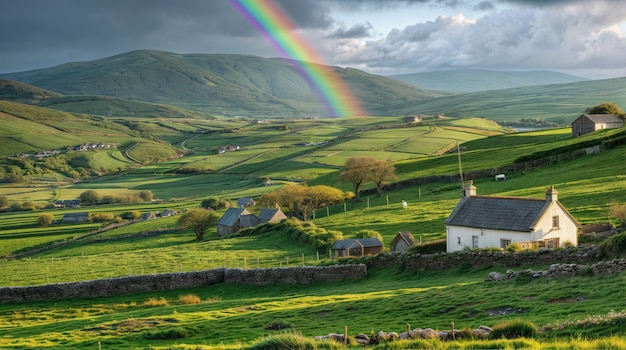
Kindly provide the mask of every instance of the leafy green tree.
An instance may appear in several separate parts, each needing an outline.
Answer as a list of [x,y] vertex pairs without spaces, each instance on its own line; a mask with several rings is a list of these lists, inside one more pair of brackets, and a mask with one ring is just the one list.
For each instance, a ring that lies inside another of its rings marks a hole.
[[38,220],[38,224],[43,227],[47,227],[53,224],[55,220],[53,215],[48,213],[44,213],[44,214],[39,215]]
[[102,198],[100,194],[93,190],[88,190],[86,191],[81,193],[79,197],[80,200],[82,205],[97,205],[101,199]]
[[192,230],[196,235],[196,241],[202,241],[206,232],[210,227],[215,225],[219,219],[217,215],[213,211],[200,208],[192,208],[185,213],[180,216],[178,220],[178,224],[185,228]]
[[339,178],[340,181],[349,182],[353,185],[355,195],[354,200],[361,201],[360,194],[363,185],[372,180],[371,176],[371,172],[379,161],[372,157],[368,156],[358,156],[347,159],[345,166],[345,170],[340,173]]
[[626,116],[625,112],[617,105],[612,103],[605,103],[598,105],[588,108],[585,112],[589,114],[611,114],[624,118],[624,116]]
[[121,218],[128,220],[132,220],[140,218],[141,214],[138,210],[131,210],[121,214]]
[[226,208],[230,207],[230,203],[228,200],[215,197],[210,197],[205,199],[201,201],[200,207],[206,209],[210,209],[217,210]]

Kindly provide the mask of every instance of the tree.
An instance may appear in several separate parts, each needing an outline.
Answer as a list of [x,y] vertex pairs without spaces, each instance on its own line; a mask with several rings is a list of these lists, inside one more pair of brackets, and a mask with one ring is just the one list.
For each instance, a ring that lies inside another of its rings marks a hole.
[[216,210],[223,209],[229,207],[230,207],[230,202],[224,199],[222,199],[215,197],[210,197],[205,199],[201,201],[200,207],[206,209],[211,209]]
[[281,188],[277,190],[266,193],[259,198],[259,203],[269,207],[276,205],[280,205],[284,212],[289,213],[306,221],[313,211],[317,209],[344,201],[347,195],[340,190],[326,185],[309,186],[295,185],[289,185]]
[[93,190],[87,190],[89,191],[82,192],[79,197],[80,200],[82,205],[96,205],[101,199],[101,198],[100,194]]
[[587,109],[585,112],[589,114],[612,114],[618,116],[622,118],[626,115],[624,111],[617,105],[612,103],[604,103]]
[[43,227],[47,227],[54,223],[55,220],[53,215],[48,213],[43,214],[39,215],[38,220],[38,224]]
[[213,211],[200,208],[192,208],[179,217],[178,224],[185,228],[192,230],[196,235],[196,241],[202,241],[206,232],[208,228],[215,225],[219,219]]
[[144,202],[152,202],[153,197],[153,193],[151,191],[145,190],[144,191],[140,191],[138,195]]
[[121,218],[124,219],[129,220],[133,220],[137,219],[141,217],[141,213],[137,210],[131,210],[121,214]]
[[355,201],[360,201],[360,192],[363,185],[367,182],[371,180],[371,172],[375,167],[378,161],[374,158],[369,156],[358,156],[347,159],[344,171],[340,173],[338,180],[352,183],[355,195]]
[[370,173],[372,181],[376,184],[377,196],[381,196],[383,192],[383,188],[385,183],[389,180],[395,179],[397,178],[394,166],[390,162],[378,161],[374,167],[372,172]]

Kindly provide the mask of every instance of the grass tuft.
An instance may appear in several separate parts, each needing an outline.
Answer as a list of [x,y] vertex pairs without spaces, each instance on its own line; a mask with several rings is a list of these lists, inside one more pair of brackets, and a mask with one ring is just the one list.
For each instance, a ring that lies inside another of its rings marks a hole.
[[167,306],[168,304],[167,300],[164,298],[158,298],[160,299],[154,298],[150,298],[141,305],[149,307],[163,306]]
[[504,338],[508,339],[525,338],[534,338],[537,334],[537,327],[532,323],[527,321],[518,320],[508,321],[497,324],[493,327],[493,330],[490,334],[489,339],[500,339]]
[[198,304],[202,302],[201,298],[193,294],[187,294],[185,295],[180,295],[179,298],[179,303],[182,304]]

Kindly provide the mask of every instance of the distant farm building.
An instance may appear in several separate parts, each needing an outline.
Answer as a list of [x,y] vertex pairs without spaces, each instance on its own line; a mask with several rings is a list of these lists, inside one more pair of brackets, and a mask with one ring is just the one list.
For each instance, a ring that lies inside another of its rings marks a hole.
[[579,233],[581,226],[558,200],[558,193],[552,186],[547,190],[545,199],[486,196],[476,196],[476,188],[471,182],[464,188],[464,196],[449,216],[445,222],[446,226],[447,251],[452,252],[466,249],[505,248],[514,243],[519,243],[522,248],[539,247],[556,248],[568,243],[576,246]]
[[408,231],[404,231],[398,233],[391,242],[390,247],[392,251],[397,252],[405,251],[413,246],[416,242],[412,234]]
[[75,213],[68,213],[63,216],[62,221],[64,224],[71,223],[75,223],[88,222],[89,220],[89,213],[87,212],[77,212]]
[[572,133],[572,137],[576,137],[591,133],[603,129],[620,128],[624,126],[624,121],[612,114],[583,114],[571,123]]
[[339,240],[335,242],[332,248],[335,257],[356,257],[377,254],[383,250],[383,243],[377,238],[362,238],[360,239],[355,239]]
[[76,199],[72,199],[74,200],[58,200],[54,202],[54,207],[59,208],[76,208],[80,206],[80,200]]
[[405,120],[408,124],[414,124],[421,123],[423,119],[422,116],[408,116],[410,117],[406,117]]
[[229,235],[234,233],[244,228],[256,226],[259,222],[258,218],[253,214],[243,208],[229,208],[219,220],[217,223],[217,234],[221,236],[225,235]]
[[166,209],[161,213],[161,217],[169,217],[177,215],[179,213],[175,210],[171,209]]
[[240,198],[237,202],[237,207],[240,208],[245,208],[250,207],[255,205],[256,203],[252,198],[244,197],[245,198]]
[[258,217],[259,223],[272,222],[277,222],[287,218],[287,216],[278,208],[264,208],[261,212]]

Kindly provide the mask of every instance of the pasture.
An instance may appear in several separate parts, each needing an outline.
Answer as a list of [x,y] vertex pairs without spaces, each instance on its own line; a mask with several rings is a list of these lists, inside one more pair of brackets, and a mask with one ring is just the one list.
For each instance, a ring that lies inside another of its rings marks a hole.
[[[614,134],[613,130],[574,140],[567,129],[510,133],[478,120],[447,120],[404,128],[386,128],[383,120],[356,119],[299,126],[297,138],[291,130],[271,130],[256,140],[253,127],[238,129],[248,149],[217,155],[214,147],[224,144],[204,135],[188,139],[187,147],[195,149],[186,156],[68,185],[60,189],[46,188],[33,196],[64,198],[75,197],[87,189],[118,196],[148,190],[165,202],[0,213],[0,255],[7,255],[59,242],[69,242],[20,260],[0,260],[0,285],[13,286],[226,267],[250,268],[301,265],[315,265],[328,260],[328,253],[290,240],[277,233],[246,237],[217,237],[214,227],[202,242],[196,242],[194,234],[177,227],[175,217],[140,222],[76,241],[71,240],[99,228],[100,224],[56,225],[45,229],[37,226],[38,215],[51,212],[57,220],[66,212],[79,211],[121,213],[131,210],[150,211],[196,207],[203,198],[214,196],[235,200],[241,197],[257,197],[286,183],[306,182],[310,185],[325,184],[351,191],[351,184],[337,182],[338,173],[349,155],[373,155],[380,159],[393,159],[400,180],[439,174],[458,174],[458,153],[445,153],[460,143],[463,170],[495,169],[512,163],[518,157]],[[540,334],[539,342],[548,342],[564,337],[596,339],[612,334],[623,335],[625,303],[616,297],[626,287],[623,273],[615,276],[546,280],[521,285],[512,281],[493,285],[483,281],[489,271],[460,267],[453,271],[409,273],[391,269],[371,270],[367,280],[306,286],[275,286],[253,287],[223,284],[204,288],[91,299],[5,304],[0,311],[0,348],[28,349],[36,345],[50,348],[69,347],[96,347],[99,340],[104,348],[191,348],[242,349],[264,336],[279,333],[265,328],[278,319],[288,324],[287,329],[309,337],[341,331],[346,324],[352,334],[383,330],[404,331],[408,322],[414,327],[445,329],[453,321],[459,330],[521,317],[551,331]],[[581,224],[612,221],[607,212],[612,201],[623,202],[626,197],[626,176],[621,165],[626,161],[623,145],[592,155],[562,161],[556,160],[550,166],[529,170],[523,167],[507,174],[508,180],[495,182],[492,176],[473,179],[479,194],[543,198],[548,187],[554,185],[561,201]],[[383,196],[364,196],[362,202],[348,202],[317,210],[310,221],[323,229],[341,231],[346,239],[364,229],[379,231],[387,248],[398,231],[409,231],[423,243],[446,237],[444,221],[460,198],[460,183],[443,181],[384,192]],[[524,313],[493,316],[490,311],[512,306]],[[307,139],[320,140],[325,144],[311,147],[300,146],[296,140],[304,135]],[[178,297],[191,293],[200,296],[199,304],[183,304]],[[175,170],[196,167],[206,172],[184,174]],[[273,186],[262,186],[263,178],[271,178]],[[560,303],[554,301],[575,299],[585,296],[577,302]],[[29,192],[23,190],[18,198],[26,200]],[[400,206],[403,199],[409,203],[406,210]],[[559,324],[585,325],[559,328]],[[170,338],[174,328],[181,334]],[[148,300],[165,300],[154,305]]]

